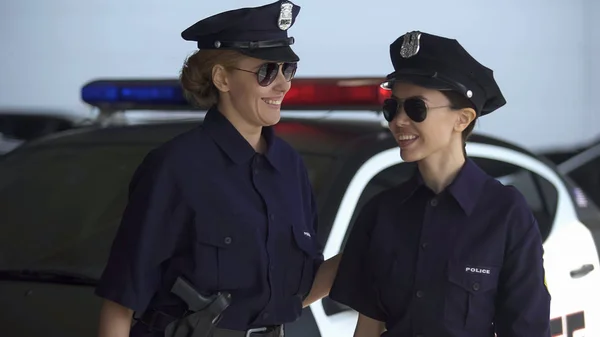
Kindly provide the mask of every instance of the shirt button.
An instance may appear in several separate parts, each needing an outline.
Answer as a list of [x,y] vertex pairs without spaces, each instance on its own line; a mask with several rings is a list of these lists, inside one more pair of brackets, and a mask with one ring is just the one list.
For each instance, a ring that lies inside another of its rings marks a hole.
[[274,214],[270,214],[269,216],[270,220],[274,220],[275,219],[275,215]]
[[424,292],[420,290],[419,289],[416,293],[416,295],[418,298],[422,298],[424,296]]
[[434,198],[435,199],[433,199],[430,201],[430,205],[434,207],[438,205],[438,200]]
[[258,175],[259,171],[258,169],[254,169],[253,171],[254,175]]
[[423,242],[421,246],[424,250],[425,249],[429,246],[429,243],[425,242],[424,243]]
[[232,238],[230,237],[225,237],[224,242],[224,243],[228,245],[232,242]]
[[268,319],[270,316],[271,315],[267,312],[266,312],[262,314],[262,318],[264,319]]
[[472,284],[472,288],[474,291],[478,291],[480,288],[480,284],[477,282],[476,282]]

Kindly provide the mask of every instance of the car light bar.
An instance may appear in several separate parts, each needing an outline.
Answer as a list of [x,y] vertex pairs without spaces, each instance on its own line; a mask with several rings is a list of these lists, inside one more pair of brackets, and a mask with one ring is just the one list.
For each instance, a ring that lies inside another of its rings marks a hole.
[[[376,78],[295,78],[282,103],[282,109],[291,110],[370,110],[379,111],[385,99],[389,97],[391,92],[379,86],[383,79]],[[90,82],[83,87],[81,93],[81,99],[88,104],[109,111],[136,110],[195,110],[196,108],[185,99],[179,81],[170,79],[168,80],[99,80]]]

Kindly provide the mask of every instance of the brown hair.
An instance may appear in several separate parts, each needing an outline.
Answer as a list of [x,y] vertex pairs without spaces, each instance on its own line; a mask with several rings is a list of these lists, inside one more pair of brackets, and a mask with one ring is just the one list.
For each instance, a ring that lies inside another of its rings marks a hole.
[[198,50],[185,60],[180,76],[180,82],[187,100],[191,103],[201,108],[209,108],[218,102],[219,92],[213,83],[212,74],[212,70],[215,65],[221,65],[227,68],[235,66],[239,60],[243,56],[238,52],[230,50]]
[[[450,108],[454,110],[458,110],[466,108],[471,108],[476,111],[477,111],[475,107],[470,100],[461,94],[455,91],[442,91],[442,94],[448,99],[450,103]],[[469,137],[472,133],[476,123],[477,119],[476,117],[465,129],[462,133],[463,149],[463,153],[466,159],[467,156],[466,151],[466,143]]]

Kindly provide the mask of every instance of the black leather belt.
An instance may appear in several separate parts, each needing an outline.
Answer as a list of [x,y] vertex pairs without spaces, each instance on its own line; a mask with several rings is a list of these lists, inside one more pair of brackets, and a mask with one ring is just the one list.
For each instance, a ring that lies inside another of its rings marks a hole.
[[[283,325],[278,325],[276,326],[263,327],[250,329],[246,331],[234,330],[215,328],[213,335],[213,337],[284,337],[284,330]],[[137,321],[147,326],[149,330],[156,331],[164,331],[170,323],[180,318],[166,314],[160,311],[152,310],[147,310]]]

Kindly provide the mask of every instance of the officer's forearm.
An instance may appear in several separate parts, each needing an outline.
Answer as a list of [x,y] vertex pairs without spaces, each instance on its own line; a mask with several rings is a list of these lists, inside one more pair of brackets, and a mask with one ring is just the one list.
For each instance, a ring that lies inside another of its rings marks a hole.
[[128,337],[130,333],[133,311],[114,302],[108,300],[104,300],[100,313],[98,337]]
[[385,323],[381,322],[360,314],[358,319],[356,329],[355,327],[354,337],[379,337],[385,330]]
[[337,272],[340,260],[342,255],[338,254],[322,263],[317,272],[311,289],[308,296],[303,303],[303,307],[306,307],[312,303],[328,295],[331,288]]

